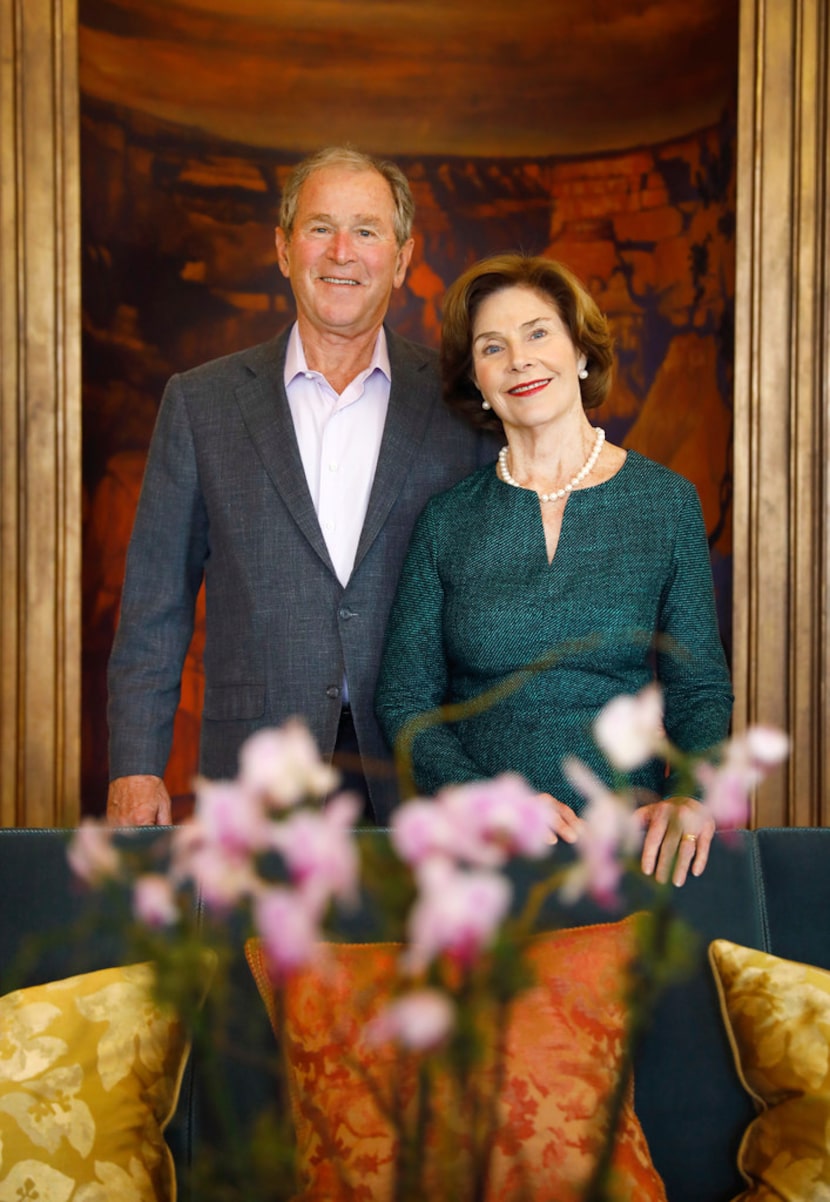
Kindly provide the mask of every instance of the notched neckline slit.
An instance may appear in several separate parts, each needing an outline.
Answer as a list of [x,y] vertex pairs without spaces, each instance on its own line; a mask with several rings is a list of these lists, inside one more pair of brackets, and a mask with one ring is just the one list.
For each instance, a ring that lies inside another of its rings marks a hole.
[[606,478],[586,487],[572,490],[564,499],[564,503],[558,536],[552,554],[549,558],[543,513],[545,504],[551,503],[541,501],[536,493],[532,489],[521,487],[517,488],[503,480],[496,469],[495,473],[497,481],[504,487],[520,496],[525,495],[536,502],[536,508],[543,545],[545,563],[548,569],[552,568],[557,558],[562,541],[562,536],[565,525],[565,518],[570,502],[581,493],[592,493],[615,480],[625,468],[630,459],[627,450],[625,456],[615,472]]

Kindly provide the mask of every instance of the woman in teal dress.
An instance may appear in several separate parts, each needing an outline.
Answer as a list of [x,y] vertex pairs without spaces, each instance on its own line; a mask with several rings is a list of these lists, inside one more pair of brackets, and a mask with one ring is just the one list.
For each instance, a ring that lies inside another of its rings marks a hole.
[[[612,376],[612,343],[605,318],[580,282],[563,266],[545,258],[505,255],[478,262],[450,287],[444,305],[442,364],[446,401],[479,427],[502,432],[507,442],[495,466],[488,466],[428,503],[415,530],[390,618],[377,696],[377,714],[391,746],[411,719],[448,703],[466,702],[511,681],[502,697],[461,722],[435,724],[414,737],[411,761],[418,790],[430,794],[442,786],[515,771],[556,801],[556,836],[576,840],[584,801],[563,775],[562,759],[574,754],[610,783],[609,768],[592,739],[592,723],[607,701],[658,680],[663,691],[665,734],[682,751],[704,751],[726,738],[732,703],[730,682],[717,626],[707,539],[696,489],[686,479],[636,453],[610,444],[585,415],[606,397]],[[673,863],[675,884],[704,869],[714,825],[694,799],[673,806],[674,782],[663,763],[655,759],[632,776],[648,801],[639,810],[647,827],[642,867],[666,880]]]

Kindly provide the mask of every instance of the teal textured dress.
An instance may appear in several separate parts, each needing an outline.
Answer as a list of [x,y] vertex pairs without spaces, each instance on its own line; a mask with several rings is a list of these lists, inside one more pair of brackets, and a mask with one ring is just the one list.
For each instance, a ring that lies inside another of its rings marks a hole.
[[[509,680],[520,684],[477,716],[425,730],[413,742],[413,767],[419,791],[431,794],[444,785],[514,771],[579,811],[585,802],[566,781],[560,766],[565,755],[576,755],[610,783],[613,777],[590,732],[598,710],[619,693],[633,694],[655,678],[662,684],[668,738],[685,751],[702,751],[726,738],[732,703],[731,687],[717,625],[707,539],[697,492],[690,481],[630,450],[618,474],[603,483],[570,494],[554,559],[548,562],[539,502],[534,492],[506,485],[489,465],[428,503],[415,529],[390,617],[376,700],[378,719],[391,747],[408,719],[449,702],[469,700]],[[631,776],[633,784],[668,797],[675,787],[662,762],[653,761]]]

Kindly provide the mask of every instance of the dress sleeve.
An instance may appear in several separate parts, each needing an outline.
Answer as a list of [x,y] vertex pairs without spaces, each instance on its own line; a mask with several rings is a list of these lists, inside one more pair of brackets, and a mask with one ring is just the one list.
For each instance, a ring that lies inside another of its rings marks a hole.
[[412,743],[410,766],[404,743],[408,723],[419,716],[435,711],[446,701],[449,675],[443,636],[445,595],[438,564],[439,535],[432,505],[428,505],[415,527],[390,616],[376,694],[376,712],[380,726],[390,747],[394,749],[404,776],[409,765],[418,789],[425,793],[433,793],[446,784],[480,779],[486,775],[465,752],[451,727],[443,720],[416,735]]
[[193,631],[195,604],[208,551],[207,517],[200,489],[192,431],[179,377],[174,376],[165,390],[151,443],[128,553],[119,624],[108,668],[108,715],[110,734],[110,778],[134,774],[164,774],[171,744],[174,719],[179,699],[182,667]]
[[[688,497],[680,512],[676,532],[672,570],[661,597],[657,674],[664,691],[666,734],[676,746],[686,753],[705,752],[727,737],[733,702],[731,683],[719,632],[714,600],[714,589],[705,527],[698,497],[695,491]],[[677,782],[673,775],[666,780],[665,796],[675,793]]]

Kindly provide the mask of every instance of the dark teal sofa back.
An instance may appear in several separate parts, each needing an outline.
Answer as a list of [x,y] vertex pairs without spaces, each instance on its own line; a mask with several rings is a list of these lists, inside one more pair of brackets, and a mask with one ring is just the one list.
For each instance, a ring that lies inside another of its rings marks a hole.
[[[830,969],[830,829],[771,829],[716,837],[707,873],[671,894],[674,908],[698,935],[692,974],[665,994],[636,1064],[635,1101],[656,1165],[664,1179],[670,1202],[726,1202],[743,1188],[735,1161],[741,1137],[754,1112],[735,1072],[706,956],[707,943],[718,937]],[[67,831],[0,829],[0,969],[4,987],[42,982],[124,961],[124,951],[95,907],[98,901],[73,882],[65,860]],[[226,1067],[236,1111],[245,1121],[272,1092],[267,1065],[274,1057],[274,1043],[240,950],[233,974],[240,1012],[246,1014],[244,1056]],[[178,1166],[185,1167],[211,1133],[205,1127],[198,1062],[189,1069],[176,1118],[168,1134]],[[577,926],[618,917],[643,905],[644,895],[633,893],[615,915],[585,901],[565,909],[553,898],[542,915],[545,926]],[[344,933],[363,940],[377,933],[371,913],[355,914]],[[37,936],[38,956],[14,982],[7,974],[33,936]],[[80,944],[65,940],[66,923],[82,918],[90,934]],[[122,836],[148,845],[161,833],[150,828]],[[533,882],[535,869],[523,869],[515,875],[519,895]],[[562,860],[572,853],[564,846],[555,853]]]

